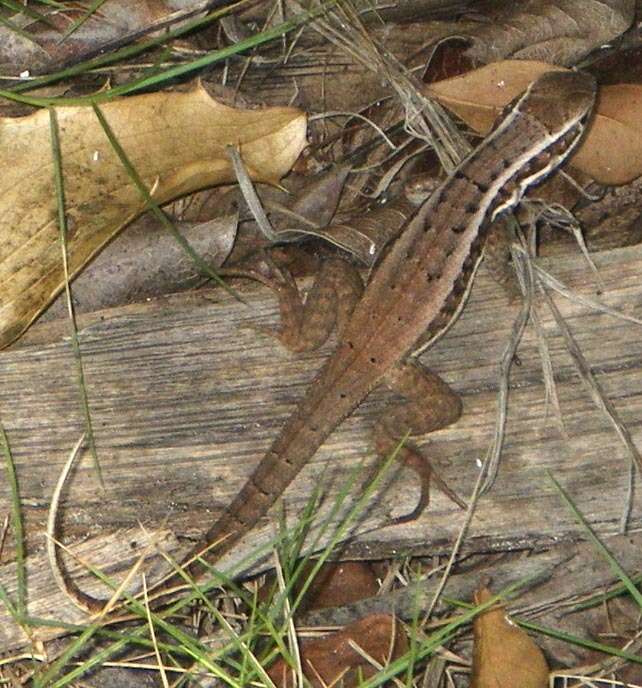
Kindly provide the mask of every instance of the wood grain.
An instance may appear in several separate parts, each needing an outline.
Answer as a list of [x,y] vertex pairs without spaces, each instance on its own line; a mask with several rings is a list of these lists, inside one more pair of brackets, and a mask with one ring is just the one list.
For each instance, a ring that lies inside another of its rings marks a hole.
[[[248,306],[216,289],[93,314],[82,319],[81,342],[93,422],[107,490],[101,491],[87,455],[75,473],[64,501],[62,538],[76,554],[114,574],[131,566],[147,538],[137,523],[177,555],[176,539],[190,538],[205,530],[252,470],[331,348],[316,354],[291,355],[249,326],[276,321],[276,302],[266,289],[238,282]],[[551,469],[601,535],[615,532],[627,489],[628,459],[610,426],[593,405],[544,307],[540,309],[553,359],[563,415],[561,423],[545,402],[536,340],[530,327],[519,350],[520,367],[513,367],[508,430],[499,476],[493,491],[481,500],[466,543],[466,551],[538,548],[577,541],[582,533],[543,474]],[[0,412],[17,466],[29,549],[29,611],[35,615],[69,621],[83,618],[55,588],[44,554],[44,525],[52,490],[60,469],[83,428],[76,373],[65,322],[36,326],[18,345],[0,354]],[[470,495],[493,432],[496,411],[497,365],[517,309],[481,270],[465,312],[452,330],[422,358],[463,394],[465,414],[458,424],[424,438],[423,445],[445,478],[464,498]],[[642,400],[642,338],[638,327],[555,297],[599,379],[640,447]],[[326,509],[353,470],[364,476],[372,462],[368,429],[392,397],[377,391],[332,437],[286,493],[284,504],[292,523],[316,486],[324,485]],[[361,534],[349,549],[353,555],[378,557],[407,552],[448,553],[465,515],[436,492],[429,510],[415,523]],[[642,248],[628,248],[595,255],[605,289],[601,300],[630,314],[642,316]],[[378,491],[359,527],[370,530],[413,508],[417,494],[413,476],[393,465],[384,489]],[[554,274],[586,295],[595,296],[595,282],[582,258],[558,257],[545,262]],[[274,526],[267,522],[222,562],[227,568],[274,532]],[[6,616],[0,617],[0,645],[6,650],[24,644],[24,636]],[[11,538],[7,538],[0,580],[13,595],[15,583]],[[640,531],[640,496],[636,496],[630,528]],[[8,486],[0,483],[1,513],[9,513]],[[82,586],[105,594],[87,575]],[[48,628],[39,637],[52,637],[56,632]],[[80,576],[82,566],[71,562],[71,568]]]

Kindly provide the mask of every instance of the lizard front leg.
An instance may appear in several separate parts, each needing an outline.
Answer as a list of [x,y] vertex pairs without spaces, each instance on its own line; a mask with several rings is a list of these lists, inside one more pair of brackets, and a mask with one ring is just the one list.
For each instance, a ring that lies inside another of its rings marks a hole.
[[299,291],[295,281],[286,268],[277,267],[270,258],[264,258],[251,269],[228,271],[229,274],[246,276],[260,281],[270,287],[278,298],[280,314],[280,325],[276,328],[256,327],[257,330],[276,338],[291,352],[303,352],[316,350],[322,346],[336,327],[340,336],[348,321],[356,304],[363,293],[363,283],[356,268],[344,260],[337,258],[330,258],[322,261],[312,286],[304,299]]
[[[408,435],[426,434],[449,425],[458,420],[462,412],[462,404],[459,395],[443,380],[435,373],[415,362],[405,362],[399,364],[386,375],[385,382],[388,387],[402,396],[406,401],[387,412],[375,429],[375,443],[377,452],[382,456],[386,456],[396,449],[400,441]],[[428,505],[431,480],[448,497],[461,508],[466,508],[466,504],[439,476],[428,459],[412,441],[406,441],[399,451],[397,457],[405,465],[413,469],[420,478],[421,490],[419,502],[412,512],[395,520],[398,523],[416,519]]]
[[522,294],[519,285],[511,260],[511,246],[514,236],[507,217],[501,216],[495,220],[489,231],[484,252],[484,263],[490,275],[496,283],[501,286],[510,302],[514,302]]
[[340,337],[352,313],[363,292],[363,283],[359,274],[355,267],[340,258],[330,258],[322,262],[312,287],[304,301],[300,298],[280,299],[281,320],[282,324],[279,338],[283,345],[291,351],[312,351],[323,345],[335,327]]

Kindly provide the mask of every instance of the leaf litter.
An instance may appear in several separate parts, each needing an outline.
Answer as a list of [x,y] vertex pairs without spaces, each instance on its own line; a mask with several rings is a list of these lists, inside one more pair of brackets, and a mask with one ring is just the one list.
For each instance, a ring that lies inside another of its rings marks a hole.
[[[412,96],[409,100],[410,103],[412,103],[414,102],[415,96]],[[410,106],[408,109],[408,112],[412,112],[412,108]],[[482,685],[484,684],[479,684]],[[524,685],[526,685],[525,683]]]

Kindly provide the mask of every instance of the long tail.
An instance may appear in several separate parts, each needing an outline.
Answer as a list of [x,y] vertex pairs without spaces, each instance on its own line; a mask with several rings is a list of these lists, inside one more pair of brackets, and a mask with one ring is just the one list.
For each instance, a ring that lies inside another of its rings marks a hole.
[[[264,516],[331,433],[363,400],[378,380],[367,380],[355,365],[352,351],[340,356],[341,346],[317,377],[303,400],[290,417],[271,447],[238,494],[224,512],[181,562],[181,570],[196,580],[206,569],[200,558],[211,565],[234,547]],[[50,508],[51,559],[54,577],[64,594],[78,607],[92,614],[103,615],[110,600],[93,596],[81,589],[66,570],[53,536],[56,532],[59,497],[72,466],[83,444],[79,442],[59,480]],[[158,581],[148,591],[149,599],[162,602],[172,593],[186,586],[184,578],[176,572]],[[111,606],[110,611],[123,605],[122,601]],[[349,394],[340,391],[349,388]]]

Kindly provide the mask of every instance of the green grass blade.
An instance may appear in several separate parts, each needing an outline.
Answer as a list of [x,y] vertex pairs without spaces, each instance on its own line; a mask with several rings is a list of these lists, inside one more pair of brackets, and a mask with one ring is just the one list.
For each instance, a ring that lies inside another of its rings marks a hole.
[[62,254],[62,258],[65,280],[65,289],[69,318],[71,326],[71,344],[77,368],[77,373],[81,404],[85,422],[86,435],[88,440],[94,466],[100,485],[104,487],[102,472],[97,453],[83,364],[69,280],[67,242],[67,225],[65,207],[64,185],[62,165],[62,158],[56,114],[54,108],[49,108],[49,115],[55,187],[57,202],[58,221]]
[[13,0],[0,0],[0,4],[17,13],[18,14],[23,14],[37,21],[40,21],[57,30],[55,23],[51,21],[48,17],[33,9],[29,6],[21,4]]
[[[53,664],[41,673],[37,680],[37,686],[53,686],[61,688],[78,679],[85,673],[98,667],[113,655],[119,652],[135,639],[148,635],[148,610],[142,602],[126,592],[122,591],[126,610],[140,617],[144,622],[141,627],[127,638],[118,639],[111,645],[91,654],[87,659],[54,682],[67,663],[81,651],[86,643],[96,634],[101,635],[105,633],[100,623],[94,623],[85,627],[80,635]],[[181,629],[168,622],[164,618],[173,611],[173,607],[159,614],[150,613],[152,623],[175,640],[178,645],[170,647],[173,651],[192,657],[206,656],[208,652],[207,647]],[[89,571],[114,591],[120,586],[96,567],[89,566]],[[213,666],[207,661],[207,671],[213,671]],[[216,671],[220,679],[225,677],[221,670]],[[143,643],[150,646],[152,642],[147,640]],[[189,602],[193,601],[194,597],[190,597]]]
[[52,682],[70,661],[78,654],[99,628],[99,624],[91,624],[84,629],[80,636],[70,643],[57,659],[46,668],[36,674],[33,679],[35,688],[49,688],[53,685],[64,685],[59,682],[54,684]]
[[23,29],[10,20],[0,15],[0,23],[6,27],[10,30],[23,38],[31,43],[35,43],[34,37],[28,32]]
[[267,43],[288,33],[326,12],[328,7],[335,4],[338,0],[331,0],[321,7],[315,10],[300,13],[291,19],[261,33],[247,38],[231,46],[207,54],[188,63],[174,67],[164,71],[160,74],[135,80],[112,90],[117,95],[130,94],[143,89],[155,88],[170,79],[186,76],[230,57],[234,55]]
[[362,684],[361,688],[375,688],[384,684],[405,669],[407,662],[411,659],[417,662],[421,661],[433,654],[452,637],[464,625],[469,623],[478,615],[498,602],[504,602],[521,588],[529,585],[537,577],[531,576],[508,586],[485,602],[469,609],[440,629],[434,632],[423,642],[400,658],[391,663],[376,675]]
[[177,28],[145,41],[126,46],[108,54],[103,54],[58,71],[17,84],[9,88],[8,92],[19,93],[38,88],[83,74],[95,68],[101,68],[129,59],[192,31],[202,28],[228,14],[248,4],[249,0],[241,0],[236,3],[202,17],[184,23]]
[[[292,592],[294,586],[307,568],[317,544],[330,528],[334,528],[334,532],[322,551],[315,559],[313,567],[307,572],[305,580],[290,607],[290,614],[282,621],[284,630],[294,614],[301,604],[307,591],[322,567],[351,526],[363,512],[407,438],[405,436],[396,448],[381,464],[359,498],[344,517],[339,524],[333,524],[337,514],[340,511],[349,495],[354,493],[354,487],[362,472],[361,464],[357,465],[343,485],[335,499],[331,509],[317,530],[316,537],[308,546],[309,553],[300,560],[287,581],[285,588],[275,599],[272,604],[272,618],[281,613],[285,600]],[[272,661],[279,653],[289,662],[288,656],[278,645],[263,659],[267,663]],[[307,523],[296,528],[301,532],[307,532]],[[310,521],[315,518],[314,512],[310,507],[309,512]]]
[[594,650],[610,655],[619,657],[638,664],[642,664],[642,656],[632,654],[615,647],[587,639],[579,638],[578,637],[555,629],[551,629],[534,623],[514,618],[511,619],[524,629],[552,637],[558,640],[570,643],[587,649]]
[[554,485],[561,497],[575,517],[578,522],[584,529],[596,549],[609,565],[611,569],[617,576],[628,591],[637,604],[642,610],[642,595],[634,583],[617,561],[609,550],[601,541],[581,513],[577,508],[567,493],[549,471],[547,471],[548,476]]
[[[601,592],[591,596],[582,602],[577,604],[570,609],[568,613],[573,613],[597,606],[602,605],[607,602],[626,593],[628,588],[622,583],[613,586],[611,590],[607,592]],[[642,584],[642,574],[638,574],[630,577],[632,582],[636,587]]]
[[[19,485],[12,454],[4,426],[0,422],[0,442],[5,459],[5,469],[9,486],[11,499],[11,519],[15,546],[16,568],[17,596],[14,617],[21,619],[26,616],[27,604],[27,595],[24,538],[24,533],[21,512]],[[8,597],[5,593],[1,598],[11,613]]]
[[[97,58],[45,77],[38,78],[16,86],[11,89],[0,89],[0,97],[39,107],[48,107],[52,105],[85,105],[104,102],[125,94],[131,94],[144,89],[157,88],[169,81],[189,75],[246,50],[262,45],[282,36],[321,15],[339,0],[328,0],[324,6],[312,11],[300,13],[291,19],[263,32],[225,48],[207,54],[190,62],[172,67],[157,74],[140,78],[103,92],[88,96],[71,98],[59,97],[38,97],[23,95],[22,91],[38,88],[88,71],[95,67],[101,67],[116,61],[116,54]],[[141,46],[133,46],[118,52],[118,60],[143,52]],[[167,35],[147,43],[147,48],[167,41]],[[228,8],[208,18],[209,23],[228,13]],[[174,37],[186,32],[185,27],[173,33]]]
[[104,4],[105,0],[93,0],[91,6],[87,9],[85,13],[71,24],[64,33],[61,39],[61,43],[63,41],[73,33],[83,24]]
[[[307,579],[304,583],[292,606],[293,612],[297,609],[314,578],[350,527],[365,510],[374,493],[385,476],[408,437],[407,433],[387,458],[383,462],[376,472],[374,476],[343,520],[336,529],[323,551],[318,557]],[[317,539],[321,537],[330,525],[334,516],[353,489],[355,483],[359,476],[361,466],[357,466],[337,497],[335,504],[324,525],[320,530]],[[315,548],[313,542],[311,549]]]
[[[17,609],[12,602],[8,593],[5,587],[0,583],[0,602],[2,602],[6,608],[9,614],[16,622],[16,623],[20,623],[21,619]],[[28,617],[22,617],[26,619]]]

